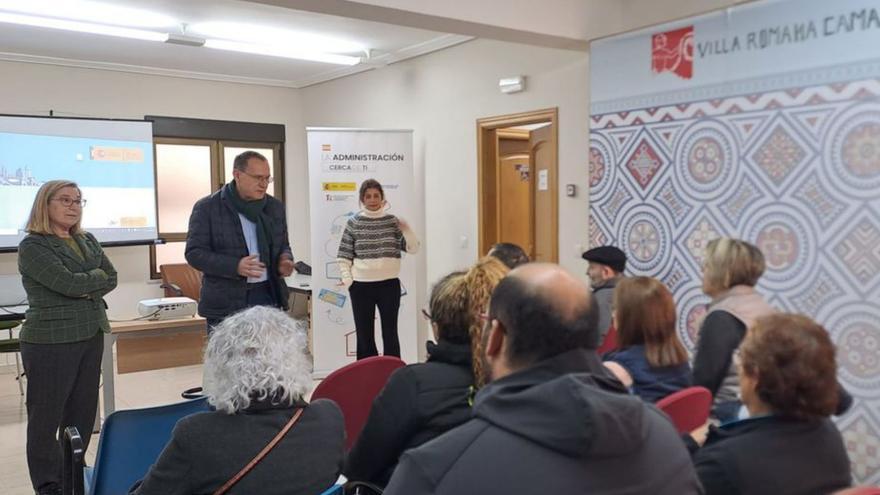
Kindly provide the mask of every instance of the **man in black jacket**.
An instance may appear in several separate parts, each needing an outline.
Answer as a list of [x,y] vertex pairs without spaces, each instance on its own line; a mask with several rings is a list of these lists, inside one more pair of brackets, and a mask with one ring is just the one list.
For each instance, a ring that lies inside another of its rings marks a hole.
[[597,330],[595,301],[586,286],[554,264],[527,264],[511,272],[494,290],[483,335],[487,365],[493,381],[477,394],[471,421],[403,455],[386,490],[386,495],[515,493],[520,494],[583,493],[685,495],[702,493],[688,454],[671,423],[659,410],[630,395],[604,368],[595,352]]
[[203,273],[198,313],[207,319],[208,332],[225,317],[247,307],[265,305],[288,309],[288,289],[283,278],[292,275],[294,267],[293,255],[289,243],[284,204],[266,193],[271,180],[269,162],[263,155],[253,151],[246,151],[235,158],[233,166],[233,180],[218,191],[196,202],[190,218],[185,254],[188,263]]

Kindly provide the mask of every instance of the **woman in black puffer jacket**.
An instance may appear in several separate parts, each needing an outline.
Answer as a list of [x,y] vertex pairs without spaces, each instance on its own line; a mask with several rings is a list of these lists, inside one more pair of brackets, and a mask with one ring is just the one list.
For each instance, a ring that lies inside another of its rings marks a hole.
[[387,484],[400,456],[404,451],[418,446],[469,420],[471,416],[471,399],[474,392],[484,381],[482,369],[480,332],[481,322],[480,315],[486,310],[491,292],[509,270],[495,258],[485,257],[466,272],[454,272],[441,279],[433,288],[429,303],[429,310],[422,313],[430,321],[436,342],[427,342],[428,362],[406,366],[396,371],[373,403],[367,422],[346,460],[343,473],[349,480],[367,482],[383,487]]

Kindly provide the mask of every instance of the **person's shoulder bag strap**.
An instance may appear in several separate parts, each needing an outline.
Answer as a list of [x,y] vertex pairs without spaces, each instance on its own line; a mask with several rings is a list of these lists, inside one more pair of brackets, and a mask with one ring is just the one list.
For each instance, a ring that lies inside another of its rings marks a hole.
[[244,467],[240,471],[217,490],[212,495],[223,495],[254,468],[280,441],[288,432],[300,418],[305,408],[304,407],[297,410],[296,412],[287,423],[263,449]]

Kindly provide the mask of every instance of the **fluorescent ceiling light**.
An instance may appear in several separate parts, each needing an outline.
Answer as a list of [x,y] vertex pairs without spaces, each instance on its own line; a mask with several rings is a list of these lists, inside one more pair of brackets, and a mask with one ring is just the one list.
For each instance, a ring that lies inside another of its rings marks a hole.
[[0,23],[8,23],[87,33],[152,41],[164,42],[167,38],[167,34],[152,31],[81,22],[5,13],[0,12]]
[[294,48],[289,48],[261,45],[257,45],[232,41],[209,39],[204,43],[204,47],[240,52],[280,57],[350,66],[360,63],[360,58],[356,57],[335,54],[301,50]]
[[193,24],[187,26],[187,34],[195,33],[207,38],[216,38],[236,41],[248,44],[259,45],[293,46],[303,50],[325,53],[362,53],[367,48],[358,43],[340,39],[260,25],[216,21]]
[[179,21],[169,16],[151,11],[86,0],[0,0],[0,10],[64,19],[99,23],[111,25],[137,27],[174,27],[179,25]]

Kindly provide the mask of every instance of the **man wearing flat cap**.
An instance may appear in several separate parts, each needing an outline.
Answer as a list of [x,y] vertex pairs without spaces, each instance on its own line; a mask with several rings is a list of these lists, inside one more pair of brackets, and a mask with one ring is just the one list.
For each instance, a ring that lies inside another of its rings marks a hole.
[[600,332],[599,341],[600,346],[604,341],[612,322],[612,306],[613,292],[625,269],[626,256],[623,251],[613,246],[601,246],[588,250],[582,254],[582,258],[589,262],[587,273],[597,302],[598,310],[598,328]]

